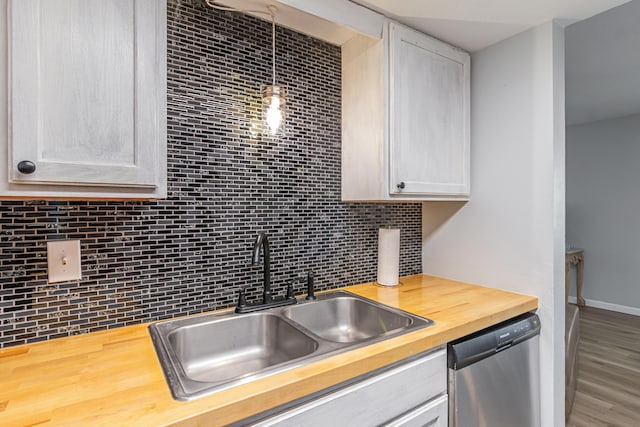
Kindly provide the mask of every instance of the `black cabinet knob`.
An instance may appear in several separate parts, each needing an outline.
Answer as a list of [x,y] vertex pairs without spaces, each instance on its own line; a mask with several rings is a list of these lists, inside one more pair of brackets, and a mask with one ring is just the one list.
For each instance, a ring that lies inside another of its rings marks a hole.
[[23,174],[31,174],[36,171],[36,166],[33,162],[26,160],[22,160],[24,161],[19,162],[17,166],[17,170]]
[[405,183],[403,182],[399,182],[401,183],[397,184],[397,188],[400,190],[404,189],[405,187]]

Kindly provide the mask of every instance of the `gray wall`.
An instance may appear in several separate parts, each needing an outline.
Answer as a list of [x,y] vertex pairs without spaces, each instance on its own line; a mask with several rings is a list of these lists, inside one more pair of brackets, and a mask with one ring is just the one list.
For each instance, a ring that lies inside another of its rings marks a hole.
[[550,23],[525,32],[476,53],[472,57],[471,131],[472,145],[471,176],[471,200],[467,203],[425,203],[423,207],[423,272],[538,296],[542,330],[540,343],[541,367],[541,413],[543,426],[564,426],[564,381],[558,381],[564,374],[564,97],[563,29]]
[[[630,116],[567,127],[567,242],[573,246],[585,248],[585,269],[583,293],[589,304],[636,314],[640,313],[640,114]],[[575,295],[575,285],[572,284],[572,295]],[[575,273],[571,279],[575,283]]]
[[640,85],[637,78],[640,73],[640,56],[637,51],[640,44],[640,0],[632,1],[566,27],[566,109],[567,125],[575,125],[626,116],[640,113]]

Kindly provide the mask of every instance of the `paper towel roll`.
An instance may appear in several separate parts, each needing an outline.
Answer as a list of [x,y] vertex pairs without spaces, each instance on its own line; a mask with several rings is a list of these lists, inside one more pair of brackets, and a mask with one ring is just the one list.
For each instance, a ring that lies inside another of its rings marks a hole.
[[377,281],[379,284],[387,286],[396,286],[399,282],[399,263],[400,241],[400,229],[379,228],[378,251],[378,258]]

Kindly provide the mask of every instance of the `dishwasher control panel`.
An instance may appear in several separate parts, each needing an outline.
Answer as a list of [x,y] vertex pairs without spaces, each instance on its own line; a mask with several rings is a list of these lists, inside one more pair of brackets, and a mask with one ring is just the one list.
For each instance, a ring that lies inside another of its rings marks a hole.
[[527,313],[520,316],[501,323],[455,341],[448,345],[448,360],[449,368],[458,369],[476,362],[539,334],[540,330],[540,321],[538,316],[533,313]]

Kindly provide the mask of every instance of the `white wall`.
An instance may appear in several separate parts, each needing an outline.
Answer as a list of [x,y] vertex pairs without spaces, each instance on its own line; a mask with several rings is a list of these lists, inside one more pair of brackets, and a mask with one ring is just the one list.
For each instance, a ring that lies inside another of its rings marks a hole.
[[[640,203],[640,114],[630,116],[567,127],[567,242],[574,246],[585,248],[583,297],[588,300],[588,304],[640,315]],[[572,277],[572,292],[575,296],[575,273]]]
[[541,404],[542,426],[564,426],[564,95],[564,30],[556,23],[547,23],[478,52],[472,56],[471,137],[472,145],[471,200],[467,203],[425,203],[423,207],[423,269],[426,273],[538,296],[542,326],[541,341]]

